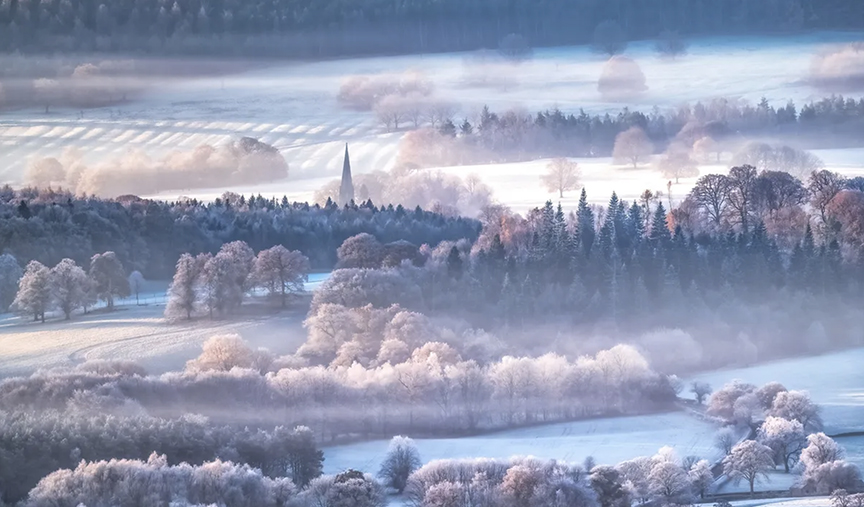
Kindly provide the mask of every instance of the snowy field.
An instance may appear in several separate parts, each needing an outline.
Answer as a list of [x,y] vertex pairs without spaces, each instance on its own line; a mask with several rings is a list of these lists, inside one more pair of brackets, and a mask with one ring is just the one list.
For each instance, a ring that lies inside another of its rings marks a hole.
[[[193,80],[169,89],[156,89],[142,99],[119,106],[86,111],[82,120],[77,110],[58,110],[47,115],[37,110],[13,112],[0,118],[0,182],[20,184],[30,156],[58,156],[66,146],[82,148],[87,164],[119,155],[134,147],[156,157],[172,149],[189,149],[201,143],[217,144],[240,136],[252,136],[279,147],[291,166],[287,180],[230,190],[291,197],[300,200],[310,199],[315,189],[340,173],[343,144],[349,141],[355,173],[392,168],[401,133],[385,133],[370,113],[348,112],[337,105],[335,97],[342,80],[348,75],[388,72],[420,71],[435,83],[435,96],[462,104],[461,116],[474,117],[483,103],[497,110],[516,106],[531,111],[554,106],[573,112],[583,106],[588,112],[618,111],[625,106],[647,111],[654,106],[664,108],[720,96],[757,102],[763,95],[776,105],[793,99],[800,104],[823,95],[803,83],[812,55],[828,44],[862,39],[860,33],[816,33],[796,38],[707,38],[694,41],[687,56],[674,61],[664,61],[654,55],[651,42],[632,43],[626,54],[638,61],[647,77],[648,93],[630,103],[603,102],[595,87],[604,60],[583,47],[537,49],[534,60],[507,70],[507,85],[493,88],[466,87],[464,80],[466,54],[448,54],[370,58],[309,63],[280,64],[234,76]],[[552,197],[541,187],[537,176],[546,162],[454,169],[459,174],[477,173],[497,191],[499,200],[521,211]],[[604,159],[581,162],[593,202],[606,202],[613,186],[629,197],[632,188],[665,189],[665,180],[650,171],[612,170]],[[162,197],[169,198],[185,195],[212,198],[227,190],[217,185],[208,190],[163,192]],[[836,154],[836,163],[858,172],[864,163],[860,154]],[[684,195],[690,182],[682,182],[672,193]]]
[[[861,367],[864,362],[864,348],[812,357],[808,357],[778,361],[741,369],[722,370],[701,375],[693,379],[707,382],[716,390],[735,378],[758,385],[771,381],[778,381],[790,389],[809,391],[814,401],[821,406],[826,433],[834,434],[858,431],[864,431],[864,371]],[[864,439],[859,448],[864,460]]]
[[[415,439],[423,463],[439,459],[481,457],[506,459],[515,456],[530,456],[581,463],[588,456],[594,457],[598,464],[616,464],[625,460],[641,456],[653,456],[663,446],[673,446],[680,457],[693,455],[712,460],[719,458],[718,452],[712,445],[716,426],[680,412],[675,413],[593,420],[556,424],[513,430],[473,437],[441,439]],[[324,473],[336,473],[352,468],[373,474],[377,473],[388,447],[388,440],[372,441],[324,448]]]
[[[305,340],[306,334],[302,326],[304,315],[296,312],[249,316],[237,320],[215,321],[200,319],[190,324],[168,324],[163,317],[167,284],[155,282],[140,297],[140,306],[133,297],[117,301],[116,311],[109,313],[97,311],[88,315],[77,315],[67,322],[56,316],[44,324],[38,323],[10,315],[0,315],[0,377],[28,374],[39,368],[70,366],[92,359],[117,360],[134,360],[154,374],[182,369],[186,361],[200,355],[202,343],[213,336],[228,333],[238,333],[254,347],[266,348],[278,355],[293,353]],[[306,287],[309,292],[326,280],[326,274],[312,274]]]

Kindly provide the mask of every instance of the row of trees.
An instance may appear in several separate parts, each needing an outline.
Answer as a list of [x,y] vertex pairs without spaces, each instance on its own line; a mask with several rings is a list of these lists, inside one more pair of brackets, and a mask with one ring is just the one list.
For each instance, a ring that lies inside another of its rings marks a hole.
[[169,2],[141,0],[118,6],[93,0],[78,0],[63,3],[7,2],[0,6],[0,24],[3,48],[29,50],[49,47],[88,50],[142,50],[175,53],[241,53],[254,51],[271,55],[326,56],[367,53],[453,51],[497,46],[508,33],[517,33],[539,46],[588,43],[597,25],[613,19],[631,39],[653,38],[665,30],[679,30],[695,34],[740,33],[826,28],[830,29],[859,27],[863,14],[853,5],[840,1],[784,0],[756,5],[741,0],[701,1],[684,4],[648,3],[632,0],[623,0],[612,5],[598,0],[556,1],[541,5],[521,0],[504,9],[493,3],[482,3],[470,8],[456,1],[418,3],[408,11],[386,3],[369,1],[359,6],[338,1],[316,2],[289,0],[253,3],[225,0],[210,5],[192,0]]
[[23,272],[15,259],[9,254],[4,255],[5,259],[0,264],[0,277],[10,283],[4,288],[12,289],[14,286],[17,292],[11,305],[14,310],[25,315],[32,315],[34,321],[41,320],[44,324],[46,312],[58,308],[68,321],[74,312],[82,308],[85,312],[99,300],[104,301],[108,310],[113,310],[115,298],[128,297],[134,289],[137,298],[144,280],[139,271],[133,271],[127,278],[124,268],[113,251],[92,256],[87,273],[71,259],[66,258],[50,269],[37,261],[30,261]]
[[242,304],[244,296],[257,288],[264,288],[270,297],[277,300],[283,309],[291,297],[303,293],[309,270],[309,260],[298,251],[291,251],[279,244],[256,254],[244,241],[226,242],[215,256],[208,253],[196,255],[183,254],[178,261],[172,283],[169,287],[165,315],[169,320],[190,319],[203,309],[212,318],[235,312]]
[[14,255],[23,266],[34,259],[49,267],[67,257],[84,266],[96,252],[113,251],[120,262],[130,270],[138,270],[148,279],[167,279],[175,272],[176,264],[182,254],[216,253],[223,244],[241,239],[257,252],[281,244],[290,246],[309,258],[311,267],[317,269],[331,269],[337,261],[336,251],[345,239],[363,232],[369,233],[386,242],[405,240],[417,245],[438,243],[443,240],[474,239],[479,234],[480,224],[473,219],[449,217],[419,209],[407,210],[400,206],[350,206],[342,209],[333,204],[320,206],[252,196],[228,194],[212,203],[204,203],[193,199],[170,202],[143,200],[131,196],[110,200],[76,196],[67,192],[31,189],[13,190],[9,186],[0,188],[0,251]]
[[[707,161],[709,156],[735,150],[746,139],[765,137],[781,137],[795,139],[797,143],[809,147],[842,146],[853,144],[862,131],[863,100],[833,96],[806,104],[799,109],[791,102],[781,107],[774,107],[765,98],[755,105],[740,101],[719,98],[706,103],[699,102],[666,111],[656,108],[649,112],[632,111],[626,108],[616,115],[591,115],[582,110],[577,114],[553,109],[532,114],[521,110],[495,112],[485,108],[477,114],[461,121],[447,119],[438,127],[436,136],[427,136],[430,146],[408,158],[416,163],[435,158],[427,164],[431,166],[512,161],[562,156],[579,157],[615,156],[623,164],[640,164],[652,153],[690,151]],[[619,136],[635,127],[645,134],[623,144],[624,150],[615,147]],[[405,140],[405,149],[418,149]]]
[[644,358],[630,346],[620,346],[573,361],[552,353],[541,357],[507,357],[482,363],[463,359],[453,348],[441,343],[426,343],[413,352],[407,360],[366,367],[358,362],[345,366],[305,366],[295,357],[274,358],[263,352],[250,349],[243,341],[231,336],[215,338],[206,344],[201,356],[187,364],[187,371],[157,376],[86,371],[40,372],[25,378],[8,379],[0,384],[0,406],[5,410],[61,410],[73,400],[83,409],[122,414],[132,405],[152,413],[177,418],[192,408],[215,421],[257,425],[300,424],[311,427],[322,440],[344,435],[389,436],[398,432],[423,432],[431,434],[455,434],[532,423],[575,419],[611,413],[638,413],[665,407],[675,399],[676,386],[674,379],[652,372]]
[[[159,419],[146,416],[128,405],[120,417],[104,415],[94,406],[88,406],[85,398],[94,396],[93,392],[81,393],[65,411],[27,411],[22,405],[0,413],[0,479],[3,485],[2,500],[8,504],[13,504],[25,498],[44,476],[61,469],[75,469],[79,462],[117,459],[145,460],[154,452],[162,456],[162,466],[195,466],[218,459],[234,461],[257,469],[265,476],[278,481],[285,477],[297,487],[303,487],[321,474],[323,457],[310,430],[302,427],[294,429],[272,425],[267,429],[214,424],[201,417],[188,415],[173,419]],[[76,488],[67,489],[69,476],[62,472],[59,477],[41,482],[33,499],[41,495],[87,493]],[[183,491],[151,491],[138,491],[138,494],[183,494]],[[128,498],[118,505],[128,505]]]

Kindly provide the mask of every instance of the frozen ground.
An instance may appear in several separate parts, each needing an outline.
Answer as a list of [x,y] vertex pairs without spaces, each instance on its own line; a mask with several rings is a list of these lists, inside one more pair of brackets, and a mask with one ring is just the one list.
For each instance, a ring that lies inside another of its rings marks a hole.
[[[91,359],[124,359],[136,361],[153,374],[182,369],[186,361],[198,355],[203,342],[216,334],[237,333],[253,346],[266,348],[278,355],[293,353],[305,340],[305,331],[302,327],[303,313],[295,311],[245,317],[236,320],[216,321],[200,319],[190,324],[168,324],[163,318],[166,283],[154,282],[140,297],[140,306],[136,304],[134,296],[117,302],[117,311],[109,313],[97,311],[88,315],[76,315],[72,321],[62,321],[57,317],[43,324],[9,315],[0,316],[0,378],[15,375],[28,374],[39,368],[70,366]],[[312,274],[306,290],[313,290],[326,278],[326,274]]]
[[[401,134],[384,132],[370,113],[348,112],[338,106],[335,97],[344,75],[421,70],[435,83],[437,96],[462,104],[461,116],[473,117],[483,103],[497,109],[519,106],[531,111],[556,105],[565,110],[618,111],[623,105],[645,110],[720,96],[757,101],[763,96],[780,105],[791,99],[799,103],[822,96],[802,82],[813,54],[826,44],[862,39],[859,33],[818,33],[792,38],[707,38],[694,41],[687,56],[672,62],[655,57],[650,42],[633,43],[626,53],[638,61],[647,77],[649,92],[629,104],[604,102],[595,89],[603,61],[584,47],[537,49],[534,60],[506,71],[507,85],[491,89],[464,86],[465,53],[373,58],[322,62],[282,64],[229,77],[200,79],[166,90],[155,90],[140,100],[115,107],[88,111],[78,120],[78,111],[60,110],[47,116],[36,110],[15,112],[0,119],[0,182],[21,184],[28,157],[58,155],[67,145],[82,148],[90,162],[137,148],[155,156],[172,149],[188,149],[200,143],[219,143],[233,137],[252,136],[279,147],[292,167],[288,180],[231,190],[309,199],[316,188],[340,172],[343,143],[350,142],[355,173],[392,167]],[[499,180],[495,167],[476,169],[493,188],[502,187],[500,200],[522,210],[530,196],[532,207],[548,197],[536,178],[537,163],[502,167],[511,177]],[[605,202],[613,184],[600,174],[604,161],[583,162],[593,201]],[[665,188],[665,180],[647,170],[610,176],[608,180],[631,179],[635,188]],[[216,184],[213,189],[192,192],[199,197],[215,197],[225,190]],[[182,189],[161,194],[167,198],[191,193]],[[508,189],[526,189],[525,196],[517,198]],[[859,156],[853,168],[864,166]],[[686,183],[674,192],[685,193]]]
[[[507,431],[474,437],[443,439],[415,439],[423,463],[438,459],[481,457],[506,459],[515,456],[530,456],[581,463],[587,456],[593,456],[599,464],[613,464],[639,456],[653,456],[662,446],[673,446],[681,457],[693,455],[713,460],[719,457],[712,445],[712,438],[717,429],[714,425],[683,413],[670,413],[654,415],[593,420],[549,425]],[[324,448],[324,473],[336,473],[351,468],[376,474],[387,451],[388,440],[366,442]]]
[[[697,376],[696,380],[706,381],[716,390],[735,378],[759,385],[772,381],[782,382],[789,389],[808,390],[815,402],[821,406],[826,433],[833,434],[857,431],[864,431],[864,372],[861,368],[864,357],[864,348],[851,350],[819,356],[778,361],[747,368],[718,371]],[[859,446],[861,459],[864,460],[864,439]]]

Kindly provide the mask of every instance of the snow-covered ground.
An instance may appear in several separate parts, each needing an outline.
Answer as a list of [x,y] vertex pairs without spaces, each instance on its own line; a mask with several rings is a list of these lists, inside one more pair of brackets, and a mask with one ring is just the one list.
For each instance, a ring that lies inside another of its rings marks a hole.
[[[238,333],[254,347],[266,348],[278,355],[293,353],[305,340],[306,334],[302,326],[303,315],[296,312],[249,316],[236,320],[214,321],[200,319],[190,323],[169,324],[163,319],[167,282],[149,282],[146,290],[139,295],[139,306],[134,296],[116,301],[116,311],[108,313],[99,310],[87,315],[76,315],[72,321],[66,321],[55,315],[45,324],[31,322],[27,319],[10,315],[0,315],[0,378],[15,375],[28,374],[39,368],[70,366],[92,359],[121,360],[133,360],[145,367],[151,374],[182,369],[186,361],[200,354],[202,343],[213,336],[228,333]],[[306,285],[307,292],[314,290],[328,277],[326,273],[311,274]]]
[[[815,402],[821,406],[826,433],[833,434],[856,431],[864,431],[864,373],[861,368],[864,357],[864,347],[820,356],[798,358],[768,363],[746,368],[721,370],[701,375],[693,379],[708,382],[716,390],[735,378],[759,385],[772,381],[782,382],[789,389],[809,391]],[[864,452],[864,440],[860,449]]]
[[[598,464],[613,464],[640,456],[653,456],[663,446],[673,446],[680,457],[697,456],[711,460],[718,459],[718,452],[712,444],[716,426],[686,414],[678,413],[591,420],[518,429],[479,436],[460,438],[415,439],[423,463],[438,459],[481,457],[505,459],[514,456],[530,456],[581,463],[588,455],[594,457]],[[324,448],[324,473],[336,473],[351,468],[375,474],[378,470],[388,448],[388,440],[372,441]]]
[[[47,116],[38,110],[18,111],[0,117],[0,182],[21,183],[29,157],[59,155],[67,145],[82,148],[89,163],[137,148],[155,157],[173,149],[189,149],[203,142],[214,144],[241,136],[254,136],[281,149],[291,167],[287,180],[229,190],[307,200],[326,181],[340,174],[343,143],[350,142],[354,172],[387,169],[393,164],[402,133],[386,133],[370,113],[349,112],[338,106],[335,98],[342,80],[349,75],[417,70],[435,82],[436,96],[462,104],[461,116],[472,118],[484,103],[497,110],[516,106],[531,111],[554,106],[570,111],[583,107],[590,112],[617,111],[625,106],[645,110],[718,97],[739,98],[754,102],[764,96],[777,105],[793,99],[799,104],[823,95],[803,82],[813,54],[827,44],[861,40],[861,33],[815,33],[804,36],[761,38],[706,38],[693,41],[687,56],[673,61],[660,60],[653,52],[651,42],[632,43],[625,54],[637,60],[647,77],[648,93],[628,103],[604,102],[595,88],[604,61],[585,46],[537,49],[534,60],[506,70],[507,86],[481,88],[465,86],[466,53],[368,58],[308,63],[280,64],[228,77],[195,79],[179,85],[155,89],[139,100],[113,107],[86,111],[80,120],[79,111],[59,110]],[[537,177],[546,162],[452,170],[462,174],[476,172],[500,194],[497,199],[521,211],[553,197],[542,188]],[[611,169],[605,160],[582,161],[585,180],[594,202],[605,202],[613,187],[627,197],[638,188],[665,189],[665,180],[654,172]],[[190,194],[211,199],[227,189],[215,183],[213,189],[163,192],[165,199]],[[856,170],[864,166],[860,153],[837,155],[851,159],[850,168]],[[687,181],[673,189],[673,195],[686,193]]]

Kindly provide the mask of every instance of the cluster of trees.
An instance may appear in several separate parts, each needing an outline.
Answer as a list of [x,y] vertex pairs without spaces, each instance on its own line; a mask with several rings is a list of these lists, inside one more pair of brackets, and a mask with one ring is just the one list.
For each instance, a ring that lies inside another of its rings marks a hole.
[[573,361],[551,353],[541,357],[507,357],[482,364],[462,358],[453,348],[441,343],[428,343],[414,351],[407,360],[367,367],[358,362],[344,366],[305,366],[295,357],[274,358],[265,352],[253,350],[236,337],[218,337],[208,343],[200,357],[188,363],[186,371],[157,376],[99,371],[68,371],[38,372],[29,377],[8,379],[0,383],[0,407],[9,410],[62,410],[73,400],[80,409],[122,414],[133,406],[157,416],[178,417],[193,409],[215,421],[263,425],[285,424],[310,426],[321,439],[332,439],[342,435],[389,436],[397,432],[421,432],[450,435],[532,423],[575,419],[611,413],[637,413],[665,408],[675,399],[677,386],[673,378],[653,372],[636,349],[624,345]]
[[[3,485],[2,500],[11,505],[25,498],[42,478],[60,469],[73,469],[82,461],[95,461],[115,459],[145,460],[153,453],[161,455],[162,466],[186,464],[199,465],[218,459],[242,463],[259,470],[258,474],[277,480],[287,477],[289,483],[302,488],[321,474],[323,457],[310,430],[302,427],[292,429],[280,426],[261,429],[211,423],[204,417],[188,415],[171,419],[152,418],[128,405],[121,416],[104,415],[81,399],[94,393],[79,393],[64,411],[30,411],[20,405],[4,411],[0,416],[0,477]],[[79,469],[69,476],[69,470],[44,481],[36,489],[35,498],[57,494],[85,494],[86,489],[66,489],[69,480],[86,480],[75,475],[83,471]],[[182,489],[160,493],[183,495]]]
[[110,200],[80,197],[63,191],[26,189],[16,191],[7,186],[0,189],[0,251],[14,255],[22,265],[34,260],[51,267],[66,257],[83,266],[97,252],[113,251],[127,269],[140,271],[147,279],[166,279],[173,275],[178,260],[183,253],[215,253],[225,243],[241,239],[257,252],[277,245],[290,245],[307,257],[313,269],[330,269],[337,262],[336,250],[346,238],[366,231],[385,242],[404,240],[417,244],[436,244],[443,240],[475,239],[480,231],[480,223],[468,218],[447,217],[420,209],[408,210],[400,206],[375,207],[372,203],[341,208],[331,202],[322,206],[288,202],[287,198],[273,199],[229,193],[209,204],[192,199],[169,202],[145,200],[130,196]]
[[308,278],[309,260],[298,251],[291,251],[279,244],[256,254],[244,241],[234,241],[223,245],[215,255],[204,253],[194,256],[187,253],[182,255],[178,261],[172,283],[169,287],[165,315],[170,320],[191,319],[194,314],[204,311],[212,318],[233,313],[241,306],[244,296],[257,288],[265,288],[270,298],[278,300],[281,307],[285,307],[290,297],[304,292],[303,284]]
[[540,5],[526,0],[518,1],[504,9],[490,2],[468,7],[458,1],[420,2],[408,10],[386,3],[369,1],[359,6],[337,2],[280,1],[251,3],[227,0],[214,5],[182,0],[170,4],[149,0],[139,0],[119,7],[91,0],[63,3],[7,2],[0,9],[1,48],[10,49],[142,50],[167,53],[250,53],[270,55],[323,56],[366,53],[451,51],[501,46],[510,49],[513,44],[501,41],[513,32],[537,45],[559,45],[589,42],[597,25],[613,19],[631,39],[653,38],[665,30],[684,30],[691,34],[756,33],[805,29],[859,27],[863,18],[859,8],[842,1],[782,0],[765,4],[734,0],[711,2],[703,0],[685,5],[624,0],[613,5],[597,0],[562,1]]
[[[703,348],[717,362],[751,360],[760,352],[824,350],[831,335],[839,343],[856,343],[857,336],[833,322],[849,322],[855,305],[861,300],[862,219],[864,208],[860,178],[847,179],[827,171],[814,172],[806,185],[789,174],[740,165],[725,175],[705,175],[679,207],[668,214],[661,195],[647,191],[634,203],[623,202],[613,194],[606,208],[588,206],[584,191],[577,209],[568,215],[550,202],[522,218],[499,206],[489,206],[480,214],[484,229],[477,242],[444,242],[435,247],[421,247],[422,262],[386,266],[379,255],[367,255],[376,248],[351,241],[355,265],[367,270],[337,270],[315,295],[309,319],[345,313],[340,307],[359,308],[369,305],[385,314],[392,305],[434,317],[463,318],[469,327],[499,330],[515,344],[521,343],[519,332],[530,333],[536,324],[589,325],[613,323],[618,330],[642,333],[657,326],[677,326],[698,336],[696,342],[685,336],[683,341],[698,359],[694,365],[680,357],[676,367],[699,366]],[[349,357],[375,358],[380,350],[364,341],[344,340]],[[329,341],[329,358],[338,357],[343,339]],[[740,319],[729,309],[746,307],[751,319]],[[741,346],[733,357],[722,345],[732,341]],[[545,345],[553,345],[554,329]],[[312,327],[310,340],[319,342]],[[656,347],[662,361],[663,346]],[[400,310],[390,310],[390,319]]]
[[428,165],[466,164],[524,160],[541,157],[602,157],[615,155],[618,136],[634,127],[642,131],[646,139],[639,142],[635,161],[626,155],[620,156],[622,163],[642,163],[650,153],[690,151],[704,155],[735,151],[745,138],[778,137],[795,139],[797,143],[808,147],[851,145],[861,135],[864,100],[832,96],[805,105],[799,109],[791,102],[781,107],[773,107],[765,98],[755,105],[741,101],[718,99],[665,111],[656,108],[650,112],[632,111],[626,108],[616,115],[591,115],[582,110],[577,114],[563,112],[557,109],[538,112],[534,115],[519,109],[495,112],[485,108],[476,115],[461,121],[444,120],[435,131],[424,136],[429,146],[417,146],[405,141],[406,158],[420,164],[430,158]]
[[144,280],[140,272],[134,271],[127,277],[125,270],[115,254],[111,251],[92,256],[87,273],[71,259],[63,259],[51,269],[37,261],[30,261],[23,272],[14,258],[8,254],[4,254],[4,262],[0,263],[3,279],[9,282],[6,288],[16,287],[17,291],[10,307],[21,314],[33,316],[34,321],[41,320],[44,324],[46,312],[58,308],[68,321],[74,312],[82,308],[85,312],[99,300],[104,301],[108,310],[113,310],[115,298],[128,297],[134,288],[137,297]]
[[[735,380],[713,393],[709,399],[706,413],[732,425],[748,428],[755,437],[736,443],[735,432],[727,428],[717,434],[716,445],[727,454],[723,461],[724,474],[736,481],[746,480],[752,494],[755,484],[767,478],[767,472],[781,465],[786,473],[795,472],[799,475],[796,487],[808,494],[829,494],[839,489],[857,491],[864,485],[857,467],[845,461],[842,448],[823,433],[819,407],[812,402],[807,392],[788,390],[780,383],[770,382],[760,387]],[[694,391],[705,393],[694,384]]]
[[706,460],[690,457],[681,461],[669,447],[661,449],[654,457],[640,457],[614,465],[595,465],[590,457],[583,465],[521,457],[508,460],[478,459],[454,460],[440,460],[429,463],[410,475],[407,482],[406,494],[412,504],[423,507],[476,506],[504,507],[511,506],[539,507],[543,506],[626,507],[636,504],[685,505],[704,495],[715,479]]

